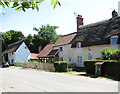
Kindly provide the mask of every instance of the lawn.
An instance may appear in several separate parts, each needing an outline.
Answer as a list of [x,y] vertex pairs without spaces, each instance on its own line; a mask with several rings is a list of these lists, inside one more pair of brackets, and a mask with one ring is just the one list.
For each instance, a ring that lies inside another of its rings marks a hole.
[[23,67],[17,66],[9,66],[9,68],[21,68]]

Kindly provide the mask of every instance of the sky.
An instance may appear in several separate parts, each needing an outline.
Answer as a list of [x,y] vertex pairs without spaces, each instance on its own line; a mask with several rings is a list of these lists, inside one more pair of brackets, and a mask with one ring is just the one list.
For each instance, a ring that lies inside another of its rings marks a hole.
[[[5,32],[9,30],[15,30],[22,31],[25,36],[29,35],[30,34],[37,34],[37,32],[35,31],[33,31],[33,27],[37,27],[38,28],[42,26],[40,25],[44,25],[48,24],[52,26],[57,26],[60,28],[56,29],[57,34],[61,34],[63,35],[68,34],[74,32],[78,31],[77,30],[76,18],[78,14],[82,15],[82,16],[84,19],[84,25],[85,25],[108,19],[109,19],[113,16],[111,14],[114,9],[117,11],[118,11],[118,3],[120,0],[59,0],[61,4],[61,6],[57,5],[55,9],[54,10],[52,5],[51,7],[51,0],[46,0],[40,4],[39,8],[40,8],[39,12],[38,12],[35,10],[33,10],[29,9],[24,12],[22,11],[18,12],[15,10],[10,8],[2,9],[4,8],[0,7],[0,31]],[[4,16],[1,12],[1,9],[4,13],[5,11],[5,15]],[[74,13],[75,11],[76,15]]]

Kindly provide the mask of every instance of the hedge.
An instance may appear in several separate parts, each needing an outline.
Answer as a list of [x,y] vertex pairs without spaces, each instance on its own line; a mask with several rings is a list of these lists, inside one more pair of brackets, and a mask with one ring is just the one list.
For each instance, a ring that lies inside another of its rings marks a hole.
[[104,63],[101,67],[101,75],[104,76],[109,76],[117,78],[119,81],[120,79],[120,61],[114,60],[87,60],[85,61],[84,62],[85,68],[87,73],[90,74],[94,74],[95,76],[95,65],[93,65],[97,62],[104,62]]
[[68,62],[66,61],[58,61],[54,63],[55,71],[58,72],[67,72],[68,70]]

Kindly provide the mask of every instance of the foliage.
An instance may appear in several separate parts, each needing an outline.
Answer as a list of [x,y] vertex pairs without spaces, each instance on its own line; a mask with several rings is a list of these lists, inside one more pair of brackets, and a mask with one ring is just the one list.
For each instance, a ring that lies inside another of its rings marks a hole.
[[66,61],[58,61],[54,63],[55,71],[58,72],[68,72],[69,71],[68,66],[68,62]]
[[36,61],[31,61],[33,62],[27,62],[30,63],[40,63]]
[[19,63],[24,62],[20,60],[19,60],[15,61]]
[[[19,2],[15,2],[14,0],[10,1],[10,0],[3,1],[5,0],[0,0],[0,6],[1,4],[3,8],[8,7],[12,6],[11,7],[11,8],[15,8],[14,9],[19,11],[23,10],[25,13],[26,9],[30,9],[35,10],[35,8],[38,12],[39,10],[39,5],[45,0],[22,0],[24,1],[20,0]],[[57,0],[51,0],[51,5],[53,5],[54,9],[58,3],[59,6],[61,6],[60,2]]]
[[101,51],[101,55],[100,59],[107,60],[120,60],[120,49],[114,49],[112,50],[107,48],[102,50]]
[[5,49],[8,45],[18,41],[21,40],[21,37],[23,34],[21,31],[11,30],[9,31],[8,31],[5,33],[1,33],[2,37],[2,51],[6,50]]
[[120,61],[118,60],[85,60],[84,63],[87,74],[94,74],[95,76],[95,63],[98,62],[104,62],[102,66],[101,67],[101,75],[104,76],[110,77],[108,76],[114,77],[119,80],[120,80],[120,74],[119,76],[120,66]]

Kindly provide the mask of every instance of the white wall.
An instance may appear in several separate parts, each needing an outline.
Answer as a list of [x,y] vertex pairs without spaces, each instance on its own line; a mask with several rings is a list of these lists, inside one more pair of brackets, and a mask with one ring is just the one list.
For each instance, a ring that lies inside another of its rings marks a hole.
[[[20,60],[24,62],[28,62],[29,59],[30,61],[30,52],[28,48],[24,42],[23,42],[20,47],[19,47],[15,53],[15,62],[18,60]],[[27,47],[27,49],[24,48]]]
[[84,63],[80,64],[81,63],[77,63],[77,58],[78,56],[82,56],[83,62],[85,61],[83,60],[88,60],[89,53],[91,56],[92,54],[93,59],[94,58],[101,56],[100,52],[101,50],[106,48],[107,47],[111,49],[118,49],[120,45],[109,45],[111,44],[105,45],[91,46],[91,50],[88,50],[88,47],[83,47],[79,49],[77,48],[71,48],[71,44],[67,44],[69,45],[64,45],[56,47],[53,48],[55,49],[59,49],[59,47],[63,47],[63,51],[59,52],[59,58],[63,57],[64,62],[65,61],[69,61],[68,60],[70,57],[72,61],[68,63],[72,63],[77,65],[76,66],[80,67],[84,67]]
[[118,3],[118,16],[120,16],[120,0]]
[[9,56],[8,60],[10,61],[8,61],[11,65],[12,63],[12,61],[11,61],[13,58],[13,64],[15,60],[15,53],[14,51],[12,55],[12,53],[8,53],[8,58]]

